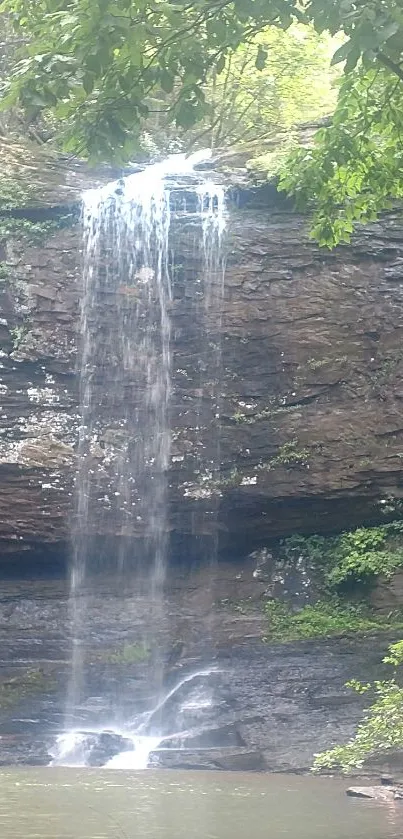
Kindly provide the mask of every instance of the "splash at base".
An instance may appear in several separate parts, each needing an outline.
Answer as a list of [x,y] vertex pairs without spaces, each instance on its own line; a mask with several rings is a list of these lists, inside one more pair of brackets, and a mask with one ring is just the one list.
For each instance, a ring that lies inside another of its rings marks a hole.
[[[107,727],[100,729],[72,729],[59,735],[54,746],[50,751],[52,759],[49,765],[72,767],[98,766],[114,769],[132,769],[139,770],[148,768],[151,755],[157,753],[160,747],[173,749],[185,749],[187,741],[203,734],[204,728],[203,719],[212,707],[212,691],[208,686],[210,676],[216,675],[220,672],[212,668],[188,674],[160,700],[154,708],[137,716],[125,728]],[[167,724],[177,720],[182,727],[180,731],[162,731]]]

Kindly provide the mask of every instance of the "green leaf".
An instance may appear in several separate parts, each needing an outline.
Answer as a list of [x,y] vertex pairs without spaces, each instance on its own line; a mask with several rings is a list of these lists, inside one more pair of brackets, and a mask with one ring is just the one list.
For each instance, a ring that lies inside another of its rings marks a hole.
[[216,64],[215,68],[218,75],[221,74],[225,67],[226,61],[226,57],[224,53],[222,53],[219,58]]
[[174,85],[174,76],[170,72],[166,70],[162,70],[160,76],[160,82],[162,90],[168,93],[172,92]]
[[94,83],[95,79],[93,74],[87,72],[87,73],[84,74],[83,81],[83,87],[85,91],[87,94],[91,94],[94,88]]
[[349,40],[337,49],[333,56],[331,60],[331,65],[333,66],[337,64],[346,60],[354,48],[354,46],[351,40]]
[[256,59],[255,64],[256,68],[260,71],[262,71],[265,67],[268,55],[268,52],[263,47],[259,45]]

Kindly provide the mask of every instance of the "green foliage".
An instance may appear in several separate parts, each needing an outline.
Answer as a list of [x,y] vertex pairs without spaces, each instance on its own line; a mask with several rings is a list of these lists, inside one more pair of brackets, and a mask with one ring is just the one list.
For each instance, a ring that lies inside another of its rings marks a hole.
[[0,215],[0,240],[17,239],[24,238],[31,244],[36,245],[40,245],[50,236],[59,230],[74,223],[74,215],[64,216],[58,219],[39,222],[34,222],[27,218]]
[[[29,38],[29,46],[23,50],[5,99],[5,106],[18,103],[32,119],[43,109],[52,111],[58,120],[63,120],[66,129],[65,146],[68,150],[93,156],[115,157],[118,150],[124,158],[133,152],[133,138],[139,136],[142,120],[149,116],[151,100],[158,100],[162,93],[170,95],[168,110],[170,120],[185,130],[205,116],[207,108],[203,86],[209,72],[222,70],[227,52],[263,26],[267,17],[264,0],[257,0],[249,10],[209,0],[199,0],[189,5],[161,0],[152,6],[144,0],[98,0],[73,0],[63,5],[57,0],[44,0],[39,5],[28,0],[4,0],[1,9],[11,15],[18,34]],[[279,10],[273,2],[269,11],[275,22],[287,25],[292,21],[287,6]],[[260,51],[258,61],[262,63],[264,54]]]
[[349,242],[356,222],[366,223],[375,220],[381,211],[390,208],[395,200],[400,200],[403,195],[403,172],[400,155],[403,124],[403,82],[395,79],[386,69],[366,70],[362,67],[344,79],[340,89],[338,103],[330,126],[319,130],[316,134],[313,148],[293,151],[282,171],[279,187],[294,195],[299,208],[313,207],[314,216],[312,235],[321,244],[331,248],[340,242]]
[[[335,71],[330,69],[331,41],[327,36],[318,36],[312,28],[293,25],[286,31],[273,27],[266,29],[247,43],[242,44],[227,57],[222,71],[209,73],[203,88],[209,110],[199,125],[186,136],[186,147],[192,146],[199,141],[215,149],[229,146],[241,149],[246,145],[251,151],[247,166],[255,173],[263,170],[276,172],[296,143],[296,138],[290,128],[300,122],[317,119],[332,110],[336,102],[336,90],[331,86]],[[286,133],[283,142],[277,144],[276,139],[283,129]],[[264,53],[264,62],[260,65],[257,58]],[[273,136],[274,149],[270,151],[270,140]],[[269,150],[261,153],[268,143]]]
[[13,707],[25,699],[34,695],[48,692],[55,689],[55,682],[53,677],[45,674],[41,668],[30,668],[25,673],[14,676],[3,678],[0,683],[0,710],[7,710]]
[[375,527],[361,528],[335,536],[326,537],[315,535],[306,537],[297,535],[288,538],[283,541],[281,550],[287,560],[294,561],[296,557],[303,556],[311,566],[321,570],[325,587],[329,591],[343,589],[346,585],[368,583],[372,582],[379,575],[389,576],[397,569],[403,566],[403,521],[397,521]]
[[[169,122],[185,132],[197,123],[202,126],[197,140],[217,143],[265,135],[275,124],[291,125],[310,109],[313,117],[324,105],[319,90],[324,78],[311,29],[338,37],[338,46],[333,57],[333,66],[343,65],[344,75],[332,124],[317,133],[314,148],[294,151],[282,170],[281,187],[295,196],[300,207],[315,207],[312,235],[327,248],[350,239],[355,223],[370,221],[403,195],[402,141],[403,127],[403,18],[400,0],[269,0],[245,0],[222,4],[221,0],[201,0],[185,5],[177,0],[160,0],[151,6],[148,0],[41,0],[3,0],[0,9],[7,23],[11,20],[22,47],[4,85],[3,108],[21,108],[30,126],[42,112],[52,114],[61,130],[65,149],[92,157],[127,159],[135,150],[148,119],[156,133]],[[296,23],[306,25],[305,45],[298,44],[294,37]],[[266,164],[271,171],[279,162],[271,160]]]
[[390,664],[396,667],[403,664],[403,641],[399,641],[389,646],[389,655],[383,658],[384,663]]
[[148,646],[144,644],[139,644],[133,643],[131,644],[125,644],[121,649],[103,652],[98,656],[98,660],[106,664],[129,665],[142,662],[148,659],[150,655],[150,650]]
[[396,0],[374,0],[361,4],[348,0],[333,3],[331,9],[324,2],[312,0],[311,6],[317,28],[329,28],[331,32],[343,30],[349,38],[335,53],[333,62],[344,62],[344,79],[340,87],[338,102],[331,125],[317,133],[314,148],[294,151],[283,170],[280,186],[295,196],[299,207],[314,206],[314,220],[312,234],[323,246],[332,247],[340,242],[349,242],[355,223],[372,221],[395,200],[400,200],[403,195],[403,170],[401,162],[403,119],[403,72],[402,68],[403,22],[400,2]]
[[270,467],[281,466],[291,467],[294,466],[306,466],[309,459],[309,450],[301,447],[298,440],[294,438],[294,440],[287,442],[280,446],[275,457],[272,458],[269,463]]
[[35,194],[35,188],[30,184],[22,184],[20,180],[2,175],[0,177],[0,212],[18,207],[25,206],[27,202],[27,198],[32,198]]
[[10,334],[12,339],[13,345],[13,350],[17,350],[20,346],[24,339],[24,338],[28,331],[28,327],[26,324],[22,324],[10,329]]
[[354,633],[370,633],[382,631],[392,628],[403,628],[403,615],[396,613],[391,615],[387,618],[373,614],[370,609],[363,604],[356,605],[343,603],[336,598],[319,601],[312,605],[308,605],[297,611],[293,610],[283,602],[276,600],[270,600],[264,608],[268,619],[268,632],[265,640],[291,641],[322,637],[348,635]]
[[403,531],[403,523],[396,522],[389,525],[369,528],[360,528],[352,532],[342,534],[337,541],[335,553],[337,560],[333,568],[328,572],[327,577],[329,583],[333,588],[350,581],[362,582],[381,574],[388,576],[397,568],[403,566],[403,550],[400,546],[392,545],[388,550],[387,542],[390,538]]
[[[316,755],[313,768],[317,771],[324,768],[340,768],[346,773],[355,768],[361,768],[367,759],[374,755],[385,753],[394,748],[403,749],[403,688],[398,684],[398,672],[394,678],[386,680],[377,680],[372,684],[363,684],[355,680],[350,681],[347,686],[359,693],[370,693],[374,698],[373,704],[367,709],[354,737],[345,745],[337,746],[320,754]],[[389,646],[389,654],[382,660],[398,669],[403,664],[403,640]]]

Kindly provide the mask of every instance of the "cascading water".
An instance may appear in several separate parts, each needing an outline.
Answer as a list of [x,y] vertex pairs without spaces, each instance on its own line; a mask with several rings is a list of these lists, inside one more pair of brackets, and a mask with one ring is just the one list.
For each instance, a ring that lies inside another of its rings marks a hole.
[[[204,329],[219,310],[217,295],[221,295],[223,270],[221,244],[225,223],[224,190],[194,170],[192,158],[175,157],[83,195],[84,243],[84,283],[81,310],[80,397],[81,413],[79,439],[70,605],[72,632],[72,665],[66,705],[65,729],[53,751],[53,763],[86,764],[94,742],[94,731],[111,730],[135,746],[135,752],[125,745],[125,757],[112,759],[107,765],[146,766],[150,750],[162,741],[178,734],[164,734],[160,719],[167,702],[201,674],[191,674],[164,695],[162,684],[162,651],[155,637],[155,626],[164,620],[163,591],[168,532],[167,475],[170,459],[171,329],[170,309],[172,304],[171,266],[176,260],[170,236],[171,220],[179,202],[181,216],[195,218],[203,241],[202,298]],[[109,716],[88,727],[88,711],[91,627],[91,593],[95,578],[102,581],[106,574],[108,593],[112,585],[130,619],[133,598],[143,591],[147,605],[141,620],[141,648],[147,652],[147,675],[152,701],[149,710],[133,718],[121,697],[120,685],[116,686]],[[212,341],[206,340],[208,351],[203,366],[217,382],[218,328]],[[101,517],[115,538],[102,545],[96,537]],[[207,456],[211,471],[219,466],[218,436]],[[217,392],[209,384],[214,411],[217,415]]]

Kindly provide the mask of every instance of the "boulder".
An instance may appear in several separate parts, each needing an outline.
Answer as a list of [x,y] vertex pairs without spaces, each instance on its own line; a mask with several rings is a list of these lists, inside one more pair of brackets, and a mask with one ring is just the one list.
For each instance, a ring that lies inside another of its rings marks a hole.
[[375,800],[375,801],[388,803],[395,800],[403,798],[403,790],[395,787],[386,787],[382,784],[377,786],[351,787],[347,789],[347,795],[353,797],[365,799]]

